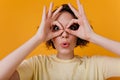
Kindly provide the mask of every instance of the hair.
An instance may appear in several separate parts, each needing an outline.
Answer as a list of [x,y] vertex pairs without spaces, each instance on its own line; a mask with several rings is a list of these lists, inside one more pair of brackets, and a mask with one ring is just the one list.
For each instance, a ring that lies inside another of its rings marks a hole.
[[[73,12],[68,5],[69,4],[62,4],[62,8],[60,12],[69,12],[76,20],[77,18]],[[86,46],[89,42],[89,41],[81,39],[82,38],[77,38],[76,47],[78,46],[82,47]],[[49,49],[51,47],[55,49],[54,42],[53,44],[52,40],[50,40],[46,42],[46,45]],[[57,9],[56,9],[52,12],[54,13]]]

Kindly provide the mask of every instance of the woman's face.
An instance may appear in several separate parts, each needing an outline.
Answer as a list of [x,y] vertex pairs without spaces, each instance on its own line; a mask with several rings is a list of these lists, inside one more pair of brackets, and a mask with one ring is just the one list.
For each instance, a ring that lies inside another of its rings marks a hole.
[[77,38],[76,36],[70,34],[65,31],[66,27],[73,18],[74,20],[74,18],[70,13],[66,12],[62,12],[58,18],[57,18],[56,22],[59,24],[58,26],[57,24],[55,24],[59,27],[60,24],[61,28],[62,26],[63,31],[64,32],[60,35],[52,39],[53,43],[55,47],[58,52],[59,53],[66,54],[70,53],[74,51],[74,47],[76,46]]

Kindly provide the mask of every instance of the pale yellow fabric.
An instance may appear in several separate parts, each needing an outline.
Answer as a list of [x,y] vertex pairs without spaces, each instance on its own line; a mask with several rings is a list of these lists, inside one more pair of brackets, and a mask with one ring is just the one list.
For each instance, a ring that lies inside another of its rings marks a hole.
[[17,71],[18,71],[20,76],[20,80],[104,80],[110,77],[115,76],[120,76],[120,60],[119,58],[103,57],[99,56],[87,57],[83,57],[75,56],[73,59],[69,60],[62,60],[57,58],[56,55],[52,55],[48,56],[35,56],[29,59],[30,60],[26,60],[18,67]]

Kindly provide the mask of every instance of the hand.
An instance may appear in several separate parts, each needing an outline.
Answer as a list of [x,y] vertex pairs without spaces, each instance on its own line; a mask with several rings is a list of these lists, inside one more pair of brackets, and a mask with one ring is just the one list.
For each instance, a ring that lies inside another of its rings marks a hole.
[[62,6],[57,9],[54,13],[52,12],[53,4],[54,3],[50,3],[50,5],[47,15],[46,12],[46,8],[44,5],[43,11],[41,24],[40,25],[38,31],[36,35],[41,38],[39,39],[42,41],[47,41],[61,34],[62,33],[62,29],[60,29],[57,31],[56,32],[52,31],[52,22],[59,16],[59,12],[62,8]]
[[[70,4],[68,4],[71,9],[75,15],[78,19],[72,19],[69,24],[68,23],[67,30],[65,30],[69,33],[74,35],[82,39],[89,41],[93,33],[94,33],[85,15],[82,5],[81,5],[79,0],[77,0],[78,10],[78,11]],[[79,26],[78,30],[70,30],[69,28],[73,23],[74,25],[74,23],[79,25]]]

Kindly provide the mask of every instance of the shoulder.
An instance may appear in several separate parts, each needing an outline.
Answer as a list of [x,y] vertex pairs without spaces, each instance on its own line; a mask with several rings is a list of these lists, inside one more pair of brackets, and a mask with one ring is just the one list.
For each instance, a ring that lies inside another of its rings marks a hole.
[[92,55],[94,56],[85,56],[81,57],[77,56],[78,59],[82,61],[83,64],[90,64],[88,65],[97,64],[102,64],[106,61],[111,60],[109,59],[114,59],[112,57],[104,56],[96,55]]
[[36,55],[38,56],[34,56],[25,60],[25,61],[36,62],[41,62],[50,61],[54,55]]
[[111,57],[106,56],[94,55],[92,56],[83,56],[82,59],[85,60],[93,60],[93,61],[97,60],[101,60],[111,58]]
[[24,60],[19,66],[20,68],[23,67],[23,68],[26,67],[33,67],[42,65],[46,63],[46,62],[50,62],[51,60],[51,55],[47,56],[48,55],[36,55],[38,56],[34,56]]
[[94,56],[88,56],[82,57],[82,60],[85,65],[94,66],[98,66],[98,67],[102,66],[100,67],[104,66],[109,65],[113,66],[113,64],[116,65],[117,63],[117,66],[120,62],[120,58],[116,57],[106,56],[96,55]]

